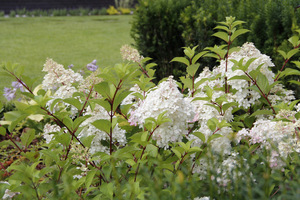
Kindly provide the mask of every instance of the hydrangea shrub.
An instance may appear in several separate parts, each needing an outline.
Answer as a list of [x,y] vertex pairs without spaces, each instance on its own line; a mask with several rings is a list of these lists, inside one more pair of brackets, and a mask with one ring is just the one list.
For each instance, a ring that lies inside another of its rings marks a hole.
[[[251,43],[246,43],[240,47],[232,48],[232,42],[248,30],[239,28],[243,22],[228,16],[225,22],[220,23],[214,36],[223,39],[226,45],[210,47],[197,54],[195,48],[184,48],[185,57],[176,57],[171,61],[186,64],[186,74],[178,83],[171,75],[160,81],[157,85],[153,83],[155,64],[149,62],[150,58],[144,58],[134,49],[127,45],[121,48],[122,57],[129,63],[102,68],[97,65],[96,60],[86,66],[85,73],[74,72],[71,66],[67,69],[51,59],[47,59],[43,69],[46,73],[43,82],[35,88],[33,82],[22,74],[22,69],[5,63],[1,75],[6,75],[14,78],[13,89],[5,89],[5,95],[8,100],[14,99],[18,88],[20,92],[18,101],[14,101],[16,110],[4,114],[4,118],[1,122],[0,133],[5,139],[0,143],[2,148],[14,148],[19,154],[15,162],[1,164],[2,176],[0,195],[4,198],[27,199],[31,198],[42,199],[208,199],[246,199],[269,198],[275,196],[279,198],[296,198],[299,184],[299,162],[300,104],[295,98],[292,91],[286,89],[280,83],[281,78],[291,75],[300,75],[299,70],[285,68],[285,64],[298,52],[300,41],[290,40],[295,48],[288,52],[280,52],[286,61],[281,70],[275,75],[271,70],[274,65],[269,57],[263,54]],[[200,74],[196,74],[202,57],[212,57],[218,60],[214,69],[205,68]],[[294,62],[299,69],[300,63]]]

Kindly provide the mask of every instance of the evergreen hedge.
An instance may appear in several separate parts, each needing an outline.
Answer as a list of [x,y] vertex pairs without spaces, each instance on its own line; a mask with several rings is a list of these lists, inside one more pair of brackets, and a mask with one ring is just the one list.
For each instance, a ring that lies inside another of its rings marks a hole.
[[[241,45],[246,41],[254,43],[261,52],[270,56],[275,64],[280,69],[283,63],[283,58],[277,53],[277,49],[286,50],[290,47],[286,39],[292,36],[295,30],[299,28],[298,23],[300,19],[300,10],[296,10],[300,2],[296,0],[213,0],[215,1],[205,0],[180,1],[172,0],[140,0],[134,18],[131,34],[135,41],[136,47],[142,55],[151,57],[160,67],[157,71],[157,77],[159,78],[173,73],[177,77],[181,75],[183,70],[182,66],[169,63],[172,57],[176,57],[182,50],[182,46],[194,46],[199,45],[198,50],[202,50],[206,47],[221,43],[221,39],[211,36],[214,32],[213,28],[227,16],[232,16],[239,20],[245,21],[244,28],[250,29],[251,32],[240,37],[236,45]],[[202,60],[200,69],[206,66],[213,67],[214,61],[207,59]],[[294,58],[298,60],[299,56]]]

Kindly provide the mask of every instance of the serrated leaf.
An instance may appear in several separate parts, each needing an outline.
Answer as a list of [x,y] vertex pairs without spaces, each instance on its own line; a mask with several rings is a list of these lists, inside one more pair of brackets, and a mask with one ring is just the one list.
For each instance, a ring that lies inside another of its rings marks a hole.
[[231,37],[231,41],[232,41],[237,37],[250,31],[246,29],[239,29],[237,30],[233,33]]
[[215,34],[211,35],[219,38],[223,40],[228,43],[229,41],[229,37],[227,33],[223,32],[216,32],[218,33],[213,33]]
[[190,65],[190,63],[188,59],[184,57],[177,57],[173,58],[170,62],[179,62],[184,64],[188,66]]

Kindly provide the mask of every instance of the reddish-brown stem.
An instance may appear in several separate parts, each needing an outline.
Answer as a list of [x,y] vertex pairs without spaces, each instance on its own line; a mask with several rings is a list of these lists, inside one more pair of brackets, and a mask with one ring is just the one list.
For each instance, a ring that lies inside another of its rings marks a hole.
[[80,113],[78,115],[79,118],[82,114],[89,99],[93,90],[94,84],[95,83],[93,83],[89,92],[88,96],[87,96],[84,104],[81,110],[80,109]]
[[20,152],[24,152],[15,142],[6,131],[6,135],[13,144],[17,147]]
[[150,78],[150,77],[147,72],[141,65],[139,62],[138,64],[140,67],[143,73],[149,78]]
[[256,80],[253,79],[248,73],[244,71],[244,72],[249,79],[250,77],[250,79],[254,85],[256,85],[260,92],[266,100],[271,108],[273,112],[274,115],[276,115],[276,112],[273,107],[271,103],[266,95],[266,94],[263,93],[263,92],[257,83]]

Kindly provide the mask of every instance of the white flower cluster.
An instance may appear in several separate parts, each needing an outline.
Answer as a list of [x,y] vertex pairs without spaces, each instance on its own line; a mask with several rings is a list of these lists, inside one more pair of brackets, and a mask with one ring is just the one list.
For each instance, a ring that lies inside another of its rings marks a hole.
[[[225,72],[226,62],[225,60],[222,60],[219,66],[215,67],[211,72],[208,68],[204,69],[203,71],[196,80],[197,82],[204,78],[216,77],[221,74],[221,78],[219,79],[208,80],[204,84],[200,85],[199,89],[203,90],[203,87],[206,85],[212,88],[216,87],[219,88],[224,88],[224,79],[225,75],[229,79],[235,76],[245,75],[243,71],[239,70],[233,70],[234,63],[231,60],[241,61],[239,60],[244,59],[242,64],[246,64],[246,62],[253,58],[256,58],[250,65],[247,71],[248,75],[252,71],[257,69],[261,64],[260,72],[265,75],[270,85],[275,82],[274,81],[275,74],[269,69],[275,65],[271,61],[270,57],[260,53],[260,51],[251,43],[245,43],[240,49],[239,51],[233,53],[229,56],[229,60],[227,64],[227,72]],[[228,83],[229,87],[236,90],[236,91],[232,97],[234,101],[238,103],[239,106],[247,109],[252,105],[256,103],[261,96],[261,94],[256,91],[247,88],[252,84],[245,80],[239,79],[237,80],[229,80]],[[281,101],[288,102],[294,99],[293,91],[289,91],[284,89],[282,85],[278,84],[270,90],[269,100],[274,103]],[[217,91],[214,95],[218,96]]]
[[[98,152],[104,152],[109,153],[109,149],[100,142],[105,141],[103,140],[109,141],[109,137],[108,133],[105,132],[98,129],[94,126],[91,124],[95,121],[101,119],[109,119],[109,115],[106,110],[102,107],[100,105],[96,104],[95,108],[92,110],[89,106],[87,109],[84,115],[90,115],[92,116],[87,119],[80,125],[84,128],[79,135],[79,137],[94,135],[95,136],[93,140],[91,145],[90,152],[92,154]],[[112,139],[114,143],[118,143],[118,146],[124,146],[127,142],[125,134],[127,132],[124,130],[120,129],[118,125],[116,125],[116,126],[113,130],[112,135]]]
[[210,197],[205,196],[203,197],[199,198],[201,197],[198,197],[194,198],[194,200],[210,200]]
[[123,45],[120,50],[123,60],[126,60],[134,62],[140,63],[143,58],[143,56],[141,56],[137,50],[128,45]]
[[[240,158],[238,153],[233,152],[228,156],[222,160],[219,159],[223,157],[218,157],[212,160],[209,160],[205,158],[203,158],[199,160],[200,164],[195,166],[194,170],[193,168],[193,173],[197,173],[199,176],[200,180],[203,180],[207,178],[208,172],[210,169],[214,174],[215,172],[216,177],[214,176],[211,177],[213,181],[215,179],[219,185],[225,187],[230,183],[235,180],[239,180],[243,179],[242,174],[240,171],[241,168],[249,170],[249,166],[246,161],[247,160],[243,158]],[[244,161],[242,162],[241,163],[241,159]]]
[[51,59],[47,59],[43,69],[42,71],[47,72],[42,83],[44,89],[46,90],[51,89],[49,90],[55,89],[64,85],[65,86],[71,86],[73,83],[78,82],[82,82],[83,78],[81,74],[77,73],[76,73],[71,69],[66,69],[61,65],[55,62]]
[[[53,99],[47,102],[47,106],[50,106],[54,100],[55,99],[62,99],[71,98],[74,93],[78,91],[72,84],[77,83],[82,83],[84,80],[81,74],[77,73],[76,73],[71,69],[64,69],[63,65],[61,65],[55,62],[51,59],[47,59],[47,60],[44,66],[43,71],[47,72],[42,83],[44,89],[53,91],[55,93],[51,96],[52,98]],[[64,106],[69,108],[71,112],[71,116],[74,117],[78,111],[75,107],[70,105],[66,103],[63,103]],[[55,105],[53,112],[57,110],[59,110],[59,105]]]
[[44,126],[43,132],[44,132],[43,136],[46,140],[46,142],[48,145],[51,141],[54,135],[49,133],[59,132],[62,129],[57,125],[52,125],[48,123]]
[[[237,133],[237,137],[242,138],[249,138],[250,144],[260,144],[259,149],[266,148],[271,150],[271,155],[269,159],[270,165],[271,167],[275,167],[279,168],[285,165],[284,164],[281,158],[286,159],[289,153],[295,151],[300,153],[300,144],[297,138],[297,132],[300,132],[297,130],[300,126],[300,120],[295,119],[289,122],[279,121],[274,121],[263,119],[258,119],[254,124],[254,126],[250,129],[246,129],[244,128]],[[296,112],[292,111],[281,110],[277,116],[277,118],[283,117],[283,116],[291,118]]]
[[132,125],[138,125],[142,128],[147,118],[152,117],[156,119],[161,113],[166,112],[165,116],[171,120],[171,122],[167,122],[163,124],[157,129],[153,132],[152,139],[156,140],[158,146],[166,148],[169,146],[169,142],[176,142],[181,140],[184,135],[188,133],[188,122],[193,120],[194,115],[193,108],[191,103],[189,99],[185,98],[179,91],[175,80],[170,76],[167,80],[161,83],[146,94],[146,98],[140,104],[137,109],[132,111],[130,116],[129,121]]

